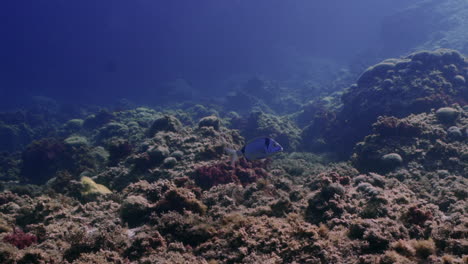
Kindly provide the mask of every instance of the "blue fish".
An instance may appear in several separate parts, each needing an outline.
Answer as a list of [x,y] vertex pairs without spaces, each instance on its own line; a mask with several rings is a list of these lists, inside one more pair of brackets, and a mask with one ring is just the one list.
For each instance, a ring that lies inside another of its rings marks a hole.
[[236,161],[237,161],[239,156],[244,156],[248,160],[254,160],[266,158],[276,153],[283,151],[283,147],[277,142],[273,139],[266,137],[260,137],[254,139],[250,141],[239,150],[229,149],[231,148],[225,148],[226,152],[231,156],[231,164],[233,167]]

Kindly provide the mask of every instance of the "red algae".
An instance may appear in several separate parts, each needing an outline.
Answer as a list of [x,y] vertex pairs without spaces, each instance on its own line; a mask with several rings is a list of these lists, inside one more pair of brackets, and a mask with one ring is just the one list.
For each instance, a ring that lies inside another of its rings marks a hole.
[[266,162],[259,161],[253,162],[246,161],[245,159],[240,159],[237,165],[233,167],[227,162],[216,163],[212,165],[203,166],[196,169],[194,177],[196,183],[204,189],[208,189],[214,186],[221,184],[235,183],[245,185],[252,183],[261,178],[264,178],[268,176],[268,172],[263,168],[266,166]]
[[16,228],[15,227],[13,233],[11,233],[7,235],[3,238],[3,241],[13,245],[19,249],[22,249],[30,246],[33,244],[37,243],[37,236],[33,235],[34,234],[25,233],[21,230]]

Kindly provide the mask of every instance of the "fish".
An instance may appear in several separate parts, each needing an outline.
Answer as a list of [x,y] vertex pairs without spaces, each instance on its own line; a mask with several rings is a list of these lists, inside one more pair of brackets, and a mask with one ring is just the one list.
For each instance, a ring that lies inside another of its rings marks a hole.
[[259,137],[251,140],[244,145],[240,150],[236,150],[229,148],[225,148],[225,150],[230,156],[232,166],[235,166],[235,162],[239,159],[239,156],[244,156],[248,161],[261,159],[269,157],[279,152],[283,152],[283,147],[277,142],[273,139],[268,137]]

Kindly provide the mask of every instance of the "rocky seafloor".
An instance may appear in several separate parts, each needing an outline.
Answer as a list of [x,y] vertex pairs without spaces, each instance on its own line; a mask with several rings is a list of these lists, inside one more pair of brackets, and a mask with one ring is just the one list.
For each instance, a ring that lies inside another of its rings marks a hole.
[[[370,68],[346,91],[300,103],[289,114],[286,108],[277,113],[258,110],[242,115],[236,113],[234,98],[245,97],[255,106],[265,105],[265,98],[254,96],[269,88],[258,81],[248,90],[227,98],[224,106],[193,105],[180,109],[153,109],[145,107],[114,111],[102,110],[77,111],[66,122],[52,114],[42,115],[37,110],[2,113],[0,124],[0,145],[4,151],[0,158],[0,263],[363,263],[468,263],[468,85],[468,59],[451,49],[431,52],[418,52],[407,57],[385,61]],[[233,167],[224,151],[225,147],[238,148],[254,136],[272,136],[285,147],[285,152],[266,160],[248,161],[241,159]],[[281,93],[276,95],[270,90],[270,95],[281,106]]]

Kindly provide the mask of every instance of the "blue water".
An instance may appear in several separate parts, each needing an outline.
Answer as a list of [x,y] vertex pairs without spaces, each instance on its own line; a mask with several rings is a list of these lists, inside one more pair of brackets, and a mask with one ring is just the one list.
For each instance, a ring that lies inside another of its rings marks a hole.
[[[334,71],[354,63],[364,55],[369,61],[392,53],[392,44],[383,43],[382,28],[384,19],[418,1],[399,0],[317,1],[302,0],[290,1],[268,0],[246,1],[192,0],[168,1],[104,1],[21,0],[3,2],[0,9],[0,30],[2,37],[0,44],[0,101],[3,108],[27,104],[32,96],[46,96],[63,103],[108,104],[123,98],[139,103],[158,104],[167,92],[166,83],[182,77],[198,95],[215,95],[222,96],[245,79],[260,75],[280,82],[296,78],[307,80],[324,79],[329,77],[310,69],[320,68],[326,60]],[[396,44],[402,41],[395,39]]]

